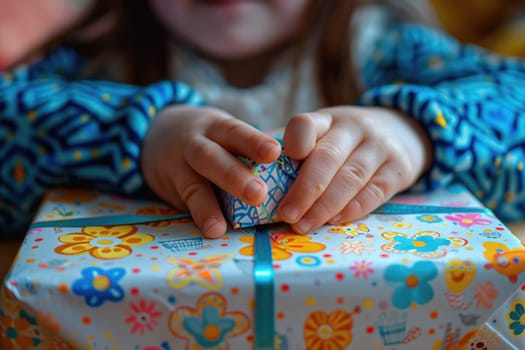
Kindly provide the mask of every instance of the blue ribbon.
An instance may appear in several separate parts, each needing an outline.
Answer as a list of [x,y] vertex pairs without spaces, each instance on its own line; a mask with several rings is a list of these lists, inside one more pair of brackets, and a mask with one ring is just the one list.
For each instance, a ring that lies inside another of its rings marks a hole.
[[274,276],[272,256],[272,251],[270,239],[270,233],[266,230],[259,228],[255,231],[254,252],[254,266],[253,273],[255,284],[255,350],[274,350],[274,339],[275,325],[274,316],[275,312],[274,289]]
[[169,215],[110,215],[95,217],[76,218],[41,221],[34,222],[30,227],[32,229],[36,228],[57,227],[73,227],[96,226],[103,226],[126,225],[139,224],[143,223],[156,222],[168,220],[175,220],[187,218],[191,218],[190,214],[184,213],[179,214]]
[[417,205],[394,203],[387,202],[375,210],[374,209],[373,214],[386,214],[397,215],[422,214],[436,214],[459,213],[484,213],[490,212],[490,209],[483,207],[459,207],[441,206],[421,205]]
[[[191,218],[191,215],[187,213],[181,213],[172,215],[135,215],[131,214],[125,215],[109,215],[94,217],[75,218],[40,221],[34,222],[30,228],[63,227],[103,226],[120,225],[128,225],[179,219]],[[458,213],[475,213],[490,212],[490,209],[483,207],[450,207],[440,206],[418,205],[391,203],[386,203],[373,211],[373,214],[407,215],[412,214],[435,214]]]

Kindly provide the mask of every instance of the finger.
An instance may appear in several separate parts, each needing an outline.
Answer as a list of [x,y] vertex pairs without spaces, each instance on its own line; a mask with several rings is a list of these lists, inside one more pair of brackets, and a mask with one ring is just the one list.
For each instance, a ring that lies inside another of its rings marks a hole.
[[246,203],[252,205],[256,205],[261,203],[267,198],[267,187],[265,183],[251,172],[249,168],[236,157],[224,149],[216,143],[206,138],[202,137],[194,140],[185,150],[185,157],[186,161],[196,173],[212,182],[225,191],[240,199]]
[[314,148],[317,141],[320,138],[328,131],[332,123],[332,116],[326,113],[313,112],[309,113],[304,113],[293,116],[287,124],[283,138],[285,152],[293,159],[302,160],[306,158]]
[[295,181],[283,199],[278,209],[279,216],[286,222],[295,224],[323,193],[339,169],[353,150],[361,140],[362,134],[360,130],[356,128],[333,128],[320,140],[315,148],[304,162]]
[[335,224],[354,221],[363,217],[368,214],[391,198],[397,193],[405,189],[406,180],[396,166],[391,163],[385,163],[373,176],[372,178],[341,211],[341,212],[328,222]]
[[232,153],[243,156],[260,163],[270,163],[277,160],[281,152],[282,148],[280,143],[276,139],[237,119],[231,118],[222,120],[216,127],[210,129],[206,134],[207,137]]
[[209,238],[217,238],[223,235],[226,231],[227,225],[212,187],[210,183],[204,178],[188,168],[183,171],[178,172],[175,187],[180,198],[188,208],[196,225],[201,231],[204,237]]
[[292,226],[297,232],[305,234],[329,221],[332,218],[342,211],[352,198],[361,191],[377,171],[384,163],[386,159],[386,153],[377,151],[378,146],[372,142],[365,142],[358,146],[339,169],[325,191],[304,215],[298,223]]

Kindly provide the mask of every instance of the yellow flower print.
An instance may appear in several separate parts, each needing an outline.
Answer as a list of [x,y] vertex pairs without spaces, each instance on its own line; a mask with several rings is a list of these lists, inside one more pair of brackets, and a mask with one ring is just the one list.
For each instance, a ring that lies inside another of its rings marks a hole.
[[[274,232],[271,236],[272,258],[274,261],[279,260],[286,260],[292,256],[291,252],[308,253],[323,251],[326,247],[325,245],[317,242],[311,242],[311,236],[302,235],[291,232]],[[243,242],[251,245],[239,249],[240,254],[248,256],[254,256],[254,236],[243,236],[239,239]]]
[[351,331],[353,326],[352,315],[342,310],[337,310],[329,314],[323,311],[316,311],[310,314],[306,320],[304,326],[304,339],[307,349],[312,350],[321,350],[325,349],[342,350],[347,348],[352,341],[352,335]]
[[122,225],[120,226],[90,226],[82,228],[82,232],[72,233],[63,235],[58,238],[64,244],[55,248],[55,252],[59,254],[70,255],[79,255],[88,253],[95,258],[100,259],[117,259],[125,257],[131,254],[133,246],[143,245],[154,240],[152,235],[140,233],[136,233],[137,229],[134,225]]
[[194,282],[207,289],[212,290],[217,290],[222,288],[222,276],[220,270],[221,265],[232,260],[234,255],[232,254],[218,254],[205,257],[201,259],[194,259],[182,257],[169,257],[165,260],[170,264],[175,265],[175,268],[169,272],[167,279],[170,286],[177,289],[182,288],[192,282]]
[[369,229],[367,225],[363,223],[353,224],[354,223],[350,223],[348,224],[339,224],[334,227],[329,228],[328,232],[335,233],[339,233],[347,235],[352,237],[361,235],[365,234],[369,232]]

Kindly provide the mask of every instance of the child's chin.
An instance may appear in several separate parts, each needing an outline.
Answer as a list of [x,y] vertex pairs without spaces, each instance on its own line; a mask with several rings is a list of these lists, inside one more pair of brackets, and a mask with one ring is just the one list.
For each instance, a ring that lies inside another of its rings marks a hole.
[[258,1],[259,0],[197,0],[200,2],[208,5],[219,6],[233,6],[237,4],[249,2]]

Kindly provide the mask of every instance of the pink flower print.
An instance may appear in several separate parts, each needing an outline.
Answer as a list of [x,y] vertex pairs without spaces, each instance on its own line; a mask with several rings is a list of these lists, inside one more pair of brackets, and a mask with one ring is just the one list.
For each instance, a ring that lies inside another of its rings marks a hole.
[[369,273],[373,273],[375,271],[369,266],[373,265],[371,261],[362,260],[360,261],[355,261],[353,265],[351,267],[350,265],[350,270],[354,271],[354,277],[356,278],[363,277],[363,279],[367,280],[368,276]]
[[469,227],[477,225],[487,225],[491,223],[491,221],[486,219],[480,218],[481,215],[477,213],[465,213],[463,214],[459,213],[461,214],[450,215],[446,215],[445,218],[450,221],[457,222],[460,226],[465,227]]
[[26,235],[30,235],[40,233],[42,232],[42,229],[40,228],[32,228],[34,229],[30,229],[27,233]]
[[162,311],[156,309],[156,303],[152,301],[148,303],[145,299],[140,299],[138,303],[130,303],[130,309],[126,313],[127,316],[124,323],[131,325],[130,333],[134,334],[138,333],[142,336],[144,335],[145,331],[152,332],[154,327],[159,324],[158,320],[162,315]]
[[497,289],[495,289],[492,282],[489,281],[484,284],[479,284],[475,286],[475,293],[474,297],[477,301],[476,307],[479,308],[483,307],[489,309],[493,307],[493,301],[498,297],[499,293]]
[[340,247],[336,248],[336,250],[338,250],[343,254],[348,254],[352,253],[357,255],[361,255],[364,252],[371,252],[375,250],[371,248],[371,246],[370,242],[363,243],[362,241],[353,241],[349,242],[347,241],[343,241]]

